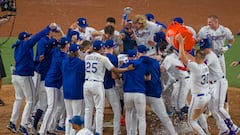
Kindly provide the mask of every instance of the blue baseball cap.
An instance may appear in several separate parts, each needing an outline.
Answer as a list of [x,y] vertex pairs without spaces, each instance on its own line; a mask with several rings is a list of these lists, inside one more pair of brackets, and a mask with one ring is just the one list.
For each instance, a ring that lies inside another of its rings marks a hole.
[[57,46],[58,42],[57,39],[53,38],[49,39],[47,43],[47,47]]
[[69,48],[70,53],[71,52],[75,52],[79,50],[81,48],[80,45],[75,44],[71,44]]
[[96,50],[100,50],[103,46],[103,45],[102,41],[98,40],[97,40],[93,42],[93,49]]
[[150,21],[154,19],[154,15],[150,13],[149,13],[145,14],[145,15],[148,21]]
[[145,45],[140,45],[137,47],[137,51],[140,53],[146,53],[147,51],[147,49]]
[[106,48],[110,48],[114,47],[114,43],[113,40],[109,39],[107,40],[106,40],[104,45]]
[[137,55],[137,51],[135,50],[128,50],[127,54],[129,58],[130,57],[136,57]]
[[87,21],[85,18],[80,18],[76,21],[78,21],[78,25],[82,28],[84,28],[88,26]]
[[205,38],[201,39],[199,43],[200,49],[212,48],[210,47],[212,47],[212,43],[210,39],[208,38]]
[[18,36],[19,41],[20,40],[24,40],[24,39],[29,37],[33,34],[30,34],[24,31],[25,32],[20,32]]
[[59,41],[59,46],[60,44],[61,48],[65,47],[66,44],[70,43],[70,40],[66,37],[62,37]]
[[84,123],[84,119],[80,116],[74,116],[73,118],[68,121],[72,124],[81,125],[85,124]]
[[182,18],[181,17],[177,17],[172,20],[175,22],[179,22],[177,23],[183,24],[184,22]]
[[70,35],[72,39],[72,36],[76,35],[78,40],[82,40],[82,37],[81,39],[80,35],[78,31],[71,31]]

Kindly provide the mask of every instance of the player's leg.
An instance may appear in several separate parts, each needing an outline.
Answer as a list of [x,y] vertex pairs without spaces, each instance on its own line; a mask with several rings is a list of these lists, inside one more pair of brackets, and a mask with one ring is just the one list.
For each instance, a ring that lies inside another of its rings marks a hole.
[[40,135],[44,135],[48,132],[46,131],[49,130],[50,126],[51,125],[49,125],[52,120],[54,117],[53,112],[54,114],[54,110],[56,110],[57,106],[57,91],[59,91],[59,89],[51,87],[46,87],[47,98],[48,106],[46,112],[44,116],[43,121],[40,128],[39,133]]
[[113,88],[105,90],[106,94],[106,98],[107,98],[112,108],[114,115],[114,135],[118,135],[121,134],[120,123],[121,115],[121,111],[120,100],[119,96],[116,91],[115,88]]
[[[21,78],[23,77],[16,75],[12,75],[12,82],[14,87],[15,93],[15,100],[13,106],[12,112],[10,120],[11,123],[14,124],[15,128],[14,126],[15,129],[11,129],[10,128],[8,124],[8,127],[9,129],[13,131],[14,132],[17,132],[16,131],[16,124],[18,119],[21,106],[22,102],[24,98],[24,95],[22,87],[22,83],[24,83],[24,79]],[[12,130],[15,130],[15,131],[14,131]]]
[[72,102],[73,100],[64,99],[64,101],[66,109],[66,115],[65,128],[66,126],[65,131],[65,135],[70,135],[71,131],[72,127],[71,129],[71,125],[69,121],[73,116],[73,104],[72,106],[73,103]]
[[[104,115],[105,99],[105,90],[102,82],[95,82],[96,84],[95,83],[95,88],[90,89],[93,90],[90,92],[94,93],[94,94],[93,98],[96,110],[96,133],[99,133],[97,134],[102,135],[103,133],[103,119]],[[97,88],[97,92],[96,90]]]
[[147,96],[147,99],[154,113],[156,113],[156,114],[159,118],[165,127],[171,135],[175,135],[178,133],[176,132],[171,120],[167,114],[163,100],[160,96],[160,98],[150,97]]
[[201,98],[197,96],[193,96],[192,99],[191,103],[190,104],[188,115],[188,122],[190,126],[197,134],[204,135],[206,134],[199,124],[198,121],[198,120],[200,116],[203,112],[203,108],[206,104],[204,100],[205,100],[205,96],[202,96]]
[[[82,99],[80,100],[72,100],[72,105],[73,113],[72,117],[75,116],[79,116],[83,117],[85,116],[81,114],[84,114],[84,100]],[[69,135],[74,135],[78,132],[71,128],[71,133],[70,131],[71,134]],[[66,118],[68,119],[65,120],[69,122],[70,119]]]
[[135,123],[133,123],[133,122],[132,118],[133,119],[132,115],[134,107],[134,102],[133,100],[134,96],[133,98],[133,93],[124,93],[124,98],[125,110],[126,126],[127,135],[131,135],[131,132],[133,131],[131,131],[133,127],[133,124],[136,124],[137,126],[137,122]]
[[34,107],[33,105],[35,96],[36,96],[35,89],[32,78],[31,76],[27,77],[26,76],[24,83],[24,90],[23,92],[26,99],[26,104],[24,108],[24,110],[22,116],[21,124],[23,127],[27,127],[26,126],[28,122],[28,120],[32,111],[33,111]]
[[137,117],[139,125],[138,124],[139,135],[145,135],[146,133],[146,114],[145,116],[146,110],[146,98],[145,94],[140,93],[136,93],[136,96],[134,98],[134,105],[137,112]]
[[84,124],[85,128],[88,128],[90,131],[92,128],[92,123],[93,117],[92,119],[94,105],[93,96],[91,93],[90,89],[91,87],[92,84],[93,86],[92,82],[86,81],[85,80],[84,87],[84,97],[85,109]]

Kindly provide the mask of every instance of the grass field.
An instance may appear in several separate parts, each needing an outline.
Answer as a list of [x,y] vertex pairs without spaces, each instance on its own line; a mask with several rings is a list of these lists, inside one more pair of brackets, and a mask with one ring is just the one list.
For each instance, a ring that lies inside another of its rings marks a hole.
[[[240,75],[240,66],[236,67],[231,67],[229,66],[232,61],[236,61],[240,60],[240,37],[235,37],[235,42],[231,49],[225,53],[226,64],[227,68],[227,77],[229,84],[229,86],[234,87],[240,87],[240,80],[236,78],[239,73]],[[13,54],[13,50],[11,47],[12,44],[16,42],[16,38],[11,38],[7,43],[1,46],[0,45],[1,54],[4,64],[7,75],[7,77],[3,79],[3,83],[6,84],[10,84],[11,82],[10,69],[10,65],[13,64],[14,64]],[[7,38],[0,38],[0,43],[1,43]]]

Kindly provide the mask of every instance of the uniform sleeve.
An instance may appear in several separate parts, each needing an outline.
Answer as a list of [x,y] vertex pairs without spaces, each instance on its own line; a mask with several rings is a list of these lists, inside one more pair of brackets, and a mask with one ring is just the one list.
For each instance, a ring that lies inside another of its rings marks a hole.
[[199,31],[197,37],[202,39],[203,38],[207,38],[205,36],[207,35],[204,35],[205,27],[202,27]]
[[162,64],[162,65],[167,71],[171,66],[171,62],[168,57],[166,58],[165,58]]
[[114,66],[113,65],[108,58],[104,56],[103,59],[103,63],[106,68],[106,69],[110,71]]
[[226,38],[227,40],[231,40],[235,38],[234,37],[230,29],[225,27],[226,33]]

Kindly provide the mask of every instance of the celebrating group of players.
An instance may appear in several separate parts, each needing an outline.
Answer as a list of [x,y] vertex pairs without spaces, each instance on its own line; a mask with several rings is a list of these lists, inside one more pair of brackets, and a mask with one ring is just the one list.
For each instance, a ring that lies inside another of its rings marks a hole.
[[[126,130],[128,135],[134,135],[138,133],[141,135],[146,135],[146,105],[149,105],[154,113],[159,117],[169,134],[174,135],[178,134],[174,127],[170,118],[167,112],[171,112],[176,113],[179,119],[183,120],[184,114],[188,114],[188,123],[194,132],[202,135],[209,134],[206,118],[204,115],[207,109],[211,112],[216,121],[220,134],[227,134],[234,135],[238,133],[240,129],[234,124],[224,106],[228,85],[226,78],[226,73],[224,54],[232,45],[234,38],[230,30],[218,23],[218,17],[214,15],[208,16],[208,25],[201,28],[197,35],[192,27],[184,25],[182,18],[178,17],[173,19],[173,23],[181,25],[180,27],[187,29],[188,33],[191,33],[191,37],[199,46],[192,45],[192,50],[184,50],[187,40],[180,32],[172,37],[168,37],[167,31],[167,27],[163,24],[155,20],[153,14],[139,15],[135,15],[131,20],[127,17],[129,13],[127,11],[123,16],[122,24],[123,28],[120,32],[115,30],[115,19],[112,17],[107,18],[105,28],[99,31],[89,26],[85,18],[80,18],[70,26],[66,35],[56,23],[52,23],[41,31],[33,36],[26,32],[19,33],[17,42],[11,46],[14,50],[15,68],[11,79],[15,89],[15,100],[11,117],[7,128],[14,133],[19,132],[25,135],[30,134],[27,129],[29,119],[33,119],[31,131],[31,134],[49,135],[54,135],[56,128],[59,130],[65,128],[65,135],[73,135],[77,134],[86,135],[94,134],[99,135],[103,135],[103,129],[105,97],[111,105],[114,115],[114,129],[113,134],[117,135],[121,134],[121,118],[124,114],[126,118]],[[72,119],[75,116],[81,116],[84,120],[84,128],[77,132]],[[26,98],[26,103],[18,130],[16,126],[21,105],[24,98]],[[37,45],[35,60],[33,60],[34,54],[33,48],[36,43]],[[57,33],[62,33],[62,38],[56,39]],[[174,46],[174,39],[178,42],[179,48]],[[38,128],[38,122],[43,119],[39,131]],[[191,101],[187,101],[188,94],[192,97]],[[195,48],[200,48],[195,52]]]

